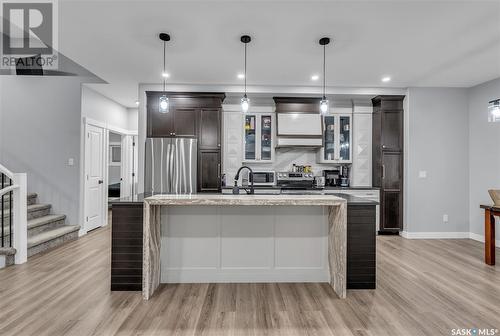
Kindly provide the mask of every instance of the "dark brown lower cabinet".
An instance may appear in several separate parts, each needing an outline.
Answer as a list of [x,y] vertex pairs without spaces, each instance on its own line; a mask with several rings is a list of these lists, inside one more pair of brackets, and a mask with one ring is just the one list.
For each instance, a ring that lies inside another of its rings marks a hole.
[[370,205],[348,204],[347,215],[347,289],[376,289],[376,205]]
[[383,221],[383,226],[381,230],[388,232],[398,233],[402,225],[402,197],[401,192],[395,191],[386,191],[382,194],[381,205],[381,214]]
[[143,202],[138,203],[117,203],[112,205],[112,225],[111,229],[112,233],[111,252],[111,291],[142,291],[143,247]]
[[221,190],[221,186],[220,182],[221,178],[221,155],[220,150],[199,150],[198,165],[198,178],[199,192],[218,192]]

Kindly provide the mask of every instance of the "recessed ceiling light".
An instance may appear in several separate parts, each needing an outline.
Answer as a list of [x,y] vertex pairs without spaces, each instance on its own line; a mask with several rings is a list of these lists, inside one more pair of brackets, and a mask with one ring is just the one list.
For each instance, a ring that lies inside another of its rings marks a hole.
[[171,77],[170,76],[168,73],[164,72],[162,73],[162,77],[167,78]]
[[391,77],[387,76],[384,77],[380,80],[383,82],[387,82],[391,81]]
[[311,80],[315,81],[319,79],[319,75],[312,75],[311,78]]
[[135,103],[138,107],[139,104],[139,101],[137,100],[136,99]]
[[241,73],[240,72],[237,76],[238,79],[244,79],[245,77],[245,75]]

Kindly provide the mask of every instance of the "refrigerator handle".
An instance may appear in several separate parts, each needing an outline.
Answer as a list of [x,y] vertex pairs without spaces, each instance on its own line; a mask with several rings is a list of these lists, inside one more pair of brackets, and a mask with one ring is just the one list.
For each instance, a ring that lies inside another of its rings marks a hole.
[[176,170],[177,160],[176,156],[177,154],[177,143],[174,141],[176,140],[172,140],[170,156],[171,155],[169,171],[170,173],[170,182],[171,186],[170,189],[170,193],[176,194],[178,193],[177,188],[177,174]]

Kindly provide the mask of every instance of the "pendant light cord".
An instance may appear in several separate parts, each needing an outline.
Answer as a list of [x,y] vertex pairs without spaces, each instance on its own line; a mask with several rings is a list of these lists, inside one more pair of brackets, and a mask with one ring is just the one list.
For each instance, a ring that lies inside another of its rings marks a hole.
[[326,98],[325,94],[326,80],[326,45],[323,45],[324,51],[323,69],[323,100],[327,99]]
[[166,89],[166,43],[167,42],[163,41],[164,46],[163,49],[163,71],[162,75],[163,79],[163,90],[165,93]]
[[247,43],[245,43],[244,46],[244,55],[245,53],[244,62],[244,82],[245,98],[247,95]]

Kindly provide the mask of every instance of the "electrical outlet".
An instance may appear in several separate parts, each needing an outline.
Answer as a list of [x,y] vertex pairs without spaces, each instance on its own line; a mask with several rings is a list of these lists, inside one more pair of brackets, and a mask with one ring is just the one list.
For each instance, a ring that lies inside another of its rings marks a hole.
[[447,223],[449,220],[448,214],[444,214],[443,217],[443,222]]
[[419,178],[427,178],[427,171],[419,171]]
[[74,158],[69,158],[68,161],[68,166],[74,166]]

